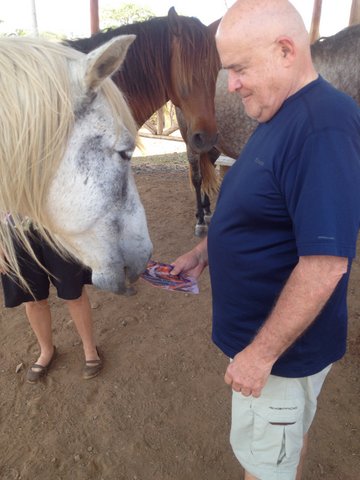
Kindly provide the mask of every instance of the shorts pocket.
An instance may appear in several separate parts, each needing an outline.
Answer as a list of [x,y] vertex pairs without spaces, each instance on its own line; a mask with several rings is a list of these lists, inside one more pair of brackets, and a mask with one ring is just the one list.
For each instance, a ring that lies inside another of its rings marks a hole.
[[254,415],[253,432],[253,436],[251,444],[251,451],[255,462],[259,461],[261,463],[275,466],[285,462],[291,463],[297,461],[302,447],[303,439],[303,425],[302,421],[303,407],[292,400],[280,400],[278,401],[253,403],[252,407]]

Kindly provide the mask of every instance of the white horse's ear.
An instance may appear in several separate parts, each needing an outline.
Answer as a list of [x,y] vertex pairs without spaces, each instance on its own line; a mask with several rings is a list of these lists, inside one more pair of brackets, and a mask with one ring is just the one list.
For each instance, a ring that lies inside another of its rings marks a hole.
[[125,58],[128,48],[135,39],[137,35],[121,35],[111,40],[100,47],[87,54],[86,59],[85,84],[86,92],[89,94],[96,92],[103,81],[114,73],[119,69]]

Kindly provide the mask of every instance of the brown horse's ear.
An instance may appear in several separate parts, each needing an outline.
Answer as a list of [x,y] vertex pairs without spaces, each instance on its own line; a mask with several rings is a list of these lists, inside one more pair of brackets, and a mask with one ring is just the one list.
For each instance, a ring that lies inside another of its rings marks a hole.
[[174,7],[171,7],[168,12],[168,18],[169,28],[171,33],[176,36],[180,36],[181,34],[181,27],[179,21],[179,16],[176,11]]
[[104,80],[109,77],[119,69],[125,58],[128,48],[135,39],[137,35],[121,35],[111,40],[100,47],[87,54],[86,59],[86,68],[84,80],[86,90],[85,94],[90,97],[98,90]]

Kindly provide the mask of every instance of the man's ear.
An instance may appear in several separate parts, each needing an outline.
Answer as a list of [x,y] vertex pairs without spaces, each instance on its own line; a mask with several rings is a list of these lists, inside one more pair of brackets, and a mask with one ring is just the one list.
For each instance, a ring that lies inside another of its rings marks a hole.
[[283,58],[285,63],[283,64],[289,64],[293,62],[296,52],[296,48],[294,43],[292,39],[288,37],[284,36],[277,38],[277,42],[279,49],[280,53]]

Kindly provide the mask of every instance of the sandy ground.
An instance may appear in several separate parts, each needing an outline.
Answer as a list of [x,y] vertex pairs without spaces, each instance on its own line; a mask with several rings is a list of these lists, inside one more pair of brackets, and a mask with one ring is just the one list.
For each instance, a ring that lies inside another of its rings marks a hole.
[[[89,288],[98,343],[105,355],[105,366],[101,376],[86,382],[81,379],[82,353],[77,334],[62,303],[51,293],[54,335],[59,354],[48,376],[40,385],[28,385],[24,379],[25,371],[36,357],[37,344],[26,321],[22,307],[0,310],[1,345],[0,354],[0,480],[240,480],[242,472],[233,455],[228,440],[230,413],[230,392],[222,379],[228,360],[210,343],[211,297],[208,273],[201,277],[199,295],[169,292],[154,288],[143,281],[137,281],[137,296],[120,297]],[[359,412],[360,378],[360,263],[356,260],[351,280],[349,300],[350,319],[348,353],[330,372],[320,398],[318,414],[313,427],[304,480],[360,480],[360,417]],[[168,153],[182,144],[167,141],[165,155],[134,160],[135,179],[147,213],[150,233],[154,244],[154,259],[168,262],[197,243],[194,234],[194,198],[188,182],[187,167],[182,152]]]

